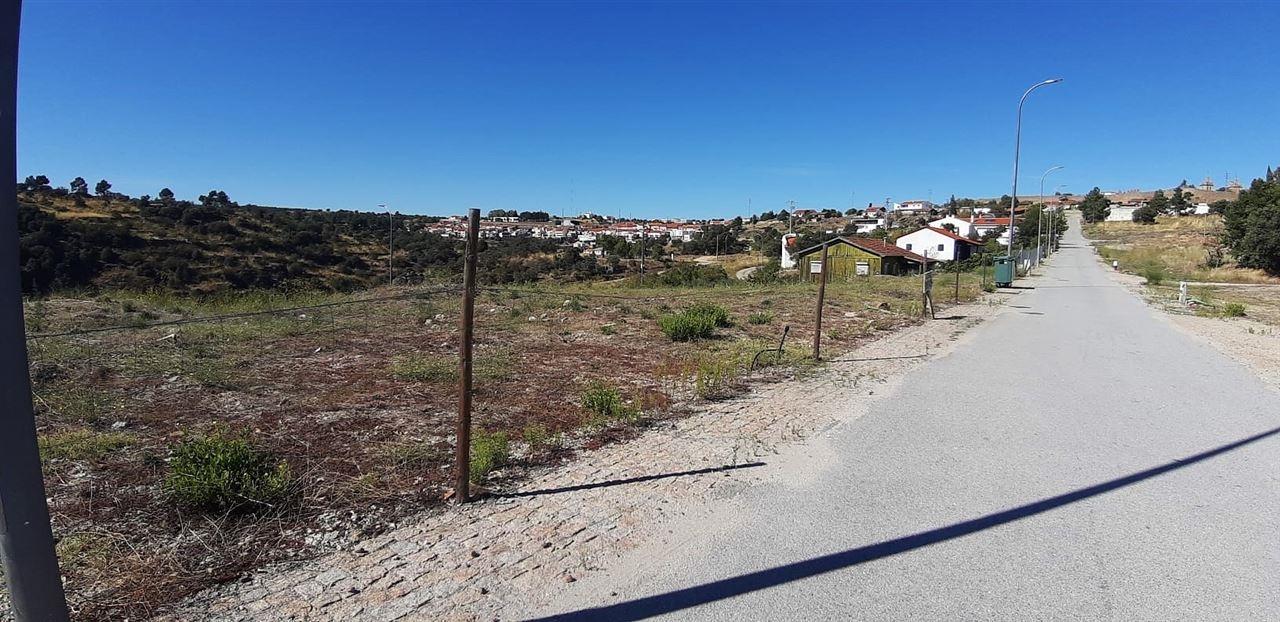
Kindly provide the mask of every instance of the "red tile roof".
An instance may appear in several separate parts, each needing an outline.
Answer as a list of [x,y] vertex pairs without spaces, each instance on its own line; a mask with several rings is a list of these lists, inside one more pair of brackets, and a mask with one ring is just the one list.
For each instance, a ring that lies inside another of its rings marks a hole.
[[[924,263],[936,261],[931,260],[878,239],[861,237],[849,237],[839,236],[830,240],[826,244],[838,241],[846,243],[881,257],[892,256],[898,256],[917,263]],[[821,248],[823,244],[819,244],[796,253],[796,257],[803,256]]]
[[943,228],[927,227],[925,228],[958,241],[964,242],[977,245],[981,243],[966,237],[962,236]]

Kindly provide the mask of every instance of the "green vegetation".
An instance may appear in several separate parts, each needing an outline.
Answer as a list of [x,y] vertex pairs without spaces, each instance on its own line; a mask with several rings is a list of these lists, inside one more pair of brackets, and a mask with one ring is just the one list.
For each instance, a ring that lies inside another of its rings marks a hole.
[[1110,213],[1110,200],[1104,196],[1098,187],[1094,187],[1091,191],[1088,192],[1080,205],[1080,211],[1085,222],[1091,223],[1095,223],[1104,221]]
[[1246,314],[1246,307],[1242,303],[1230,302],[1225,304],[1222,311],[1222,315],[1225,317],[1244,317]]
[[1255,179],[1249,189],[1242,192],[1236,201],[1227,206],[1225,213],[1225,231],[1222,239],[1242,267],[1262,269],[1273,275],[1280,275],[1280,173],[1269,171],[1266,179]]
[[714,265],[703,265],[691,263],[680,263],[660,274],[655,281],[662,285],[676,287],[703,287],[727,283],[732,281],[722,266]]
[[659,328],[673,341],[691,341],[710,338],[714,336],[716,327],[728,327],[733,325],[728,311],[724,307],[710,303],[698,303],[681,312],[662,316],[658,318]]
[[763,311],[750,314],[747,319],[748,323],[754,325],[759,325],[770,324],[774,320],[775,316],[772,312],[764,311]]
[[581,398],[582,407],[590,413],[589,424],[600,425],[615,422],[631,422],[639,418],[641,412],[636,408],[626,403],[619,389],[602,381],[592,381],[582,393]]
[[469,471],[469,476],[472,483],[481,483],[495,470],[507,464],[510,458],[510,445],[508,435],[503,432],[492,432],[477,430],[471,440]]
[[1140,268],[1139,274],[1144,277],[1149,285],[1160,285],[1165,279],[1167,275],[1164,266],[1158,263],[1150,263]]
[[287,494],[291,480],[290,471],[286,463],[254,447],[244,438],[230,436],[223,432],[216,432],[209,435],[185,441],[175,448],[170,464],[170,472],[164,482],[164,489],[171,499],[183,506],[200,511],[214,513],[240,510],[253,511],[271,507]]
[[134,440],[133,435],[116,432],[97,432],[90,430],[81,429],[53,433],[39,436],[38,442],[41,459],[45,461],[58,459],[71,460],[96,460],[114,451],[130,445]]

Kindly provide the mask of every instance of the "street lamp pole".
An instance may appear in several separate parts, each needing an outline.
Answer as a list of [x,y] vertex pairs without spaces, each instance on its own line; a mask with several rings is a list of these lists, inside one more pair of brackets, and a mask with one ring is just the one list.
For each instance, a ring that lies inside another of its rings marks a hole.
[[1044,192],[1044,182],[1047,175],[1053,172],[1064,168],[1064,166],[1058,165],[1046,170],[1042,176],[1040,182],[1040,201],[1039,199],[1040,210],[1037,222],[1037,265],[1040,263],[1042,250],[1041,243],[1043,225],[1045,213]]
[[[1054,78],[1037,83],[1026,90],[1020,99],[1017,111],[1017,116],[1015,140],[1015,153],[1012,184],[1012,198],[1010,208],[1008,247],[1008,254],[1011,261],[1013,256],[1013,248],[1016,231],[1016,221],[1017,189],[1019,168],[1020,146],[1021,118],[1023,106],[1028,96],[1037,88],[1061,82],[1063,78]],[[1015,279],[1017,269],[1015,264],[1014,273]]]

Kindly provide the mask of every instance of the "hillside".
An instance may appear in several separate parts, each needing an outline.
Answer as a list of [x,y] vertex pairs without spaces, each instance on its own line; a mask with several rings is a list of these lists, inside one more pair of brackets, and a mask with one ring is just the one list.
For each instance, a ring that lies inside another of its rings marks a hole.
[[[199,203],[170,199],[131,198],[120,195],[82,196],[46,187],[19,192],[20,261],[24,294],[46,294],[56,290],[93,289],[162,290],[183,293],[212,293],[227,290],[272,289],[351,291],[387,281],[388,218],[385,214],[240,205],[230,201],[224,193],[212,192]],[[525,238],[483,243],[481,278],[490,283],[527,282],[546,276],[581,278],[601,272],[595,261],[561,249],[552,241]],[[396,215],[394,271],[397,283],[412,283],[460,272],[463,242],[424,231],[434,217]]]

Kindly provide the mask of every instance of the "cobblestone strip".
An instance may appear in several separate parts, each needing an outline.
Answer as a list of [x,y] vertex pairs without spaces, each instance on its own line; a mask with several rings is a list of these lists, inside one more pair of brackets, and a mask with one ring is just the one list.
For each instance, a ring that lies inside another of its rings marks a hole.
[[990,303],[948,309],[964,319],[931,322],[889,335],[842,357],[811,377],[772,385],[739,398],[706,405],[692,416],[658,425],[635,439],[582,454],[575,462],[532,478],[510,496],[489,499],[423,516],[414,523],[293,568],[270,568],[245,581],[207,591],[167,618],[174,620],[505,620],[504,612],[525,610],[533,603],[638,544],[660,527],[665,516],[680,512],[699,500],[731,495],[754,481],[753,463],[767,460],[780,446],[800,440],[847,417],[854,398],[876,392],[881,383],[921,363],[917,355],[941,353],[962,332],[995,312]]

